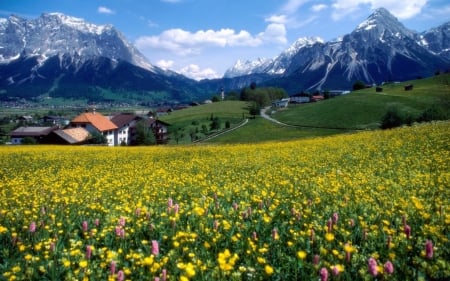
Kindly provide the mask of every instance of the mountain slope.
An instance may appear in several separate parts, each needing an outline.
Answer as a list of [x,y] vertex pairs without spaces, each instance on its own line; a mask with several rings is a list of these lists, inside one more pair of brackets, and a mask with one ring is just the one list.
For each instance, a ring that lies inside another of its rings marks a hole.
[[344,88],[349,89],[356,80],[360,80],[368,84],[379,83],[385,81],[413,79],[418,77],[429,76],[439,70],[445,70],[449,68],[448,48],[450,33],[447,24],[433,32],[426,33],[421,36],[417,33],[406,28],[391,14],[385,8],[379,8],[352,32],[335,41],[325,42],[319,40],[311,41],[306,44],[301,44],[297,42],[286,51],[274,59],[271,64],[262,71],[259,67],[253,70],[246,69],[248,73],[275,74],[271,80],[264,83],[283,87],[290,93],[305,90]]
[[168,101],[190,101],[203,93],[197,87],[194,81],[176,73],[165,71],[150,64],[146,58],[133,46],[127,42],[122,34],[110,25],[99,26],[88,23],[80,19],[57,13],[42,14],[42,16],[34,20],[28,20],[15,16],[0,21],[0,60],[0,86],[3,90],[0,94],[0,99],[6,99],[12,97],[32,98],[43,96],[85,99],[89,101],[111,101],[111,96],[120,96],[125,100],[124,93],[129,93],[137,103],[140,100],[161,102]]

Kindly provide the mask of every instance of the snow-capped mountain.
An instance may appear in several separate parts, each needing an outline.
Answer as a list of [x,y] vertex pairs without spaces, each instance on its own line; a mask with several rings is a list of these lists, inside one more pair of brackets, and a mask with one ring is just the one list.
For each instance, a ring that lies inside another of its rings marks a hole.
[[276,75],[284,74],[288,66],[291,62],[292,57],[302,49],[309,47],[317,43],[324,43],[323,39],[318,37],[314,38],[310,37],[304,37],[299,39],[287,49],[278,56],[272,59],[263,59],[259,58],[253,61],[247,60],[238,60],[233,67],[229,68],[224,74],[224,78],[230,78],[247,75],[263,73],[271,74]]
[[6,19],[0,19],[0,100],[9,100],[19,98],[32,99],[38,97],[57,97],[91,101],[96,102],[118,100],[125,102],[131,101],[162,102],[188,102],[203,94],[194,81],[171,71],[167,71],[153,65],[111,25],[94,25],[81,19],[58,13],[43,14],[37,19],[29,20],[13,15]]
[[[301,38],[285,51],[275,58],[263,69],[259,66],[253,69],[244,67],[246,73],[270,74],[274,77],[269,83],[285,88],[288,92],[292,92],[304,90],[332,88],[350,88],[357,79],[369,84],[392,80],[403,80],[432,75],[438,70],[448,70],[450,63],[448,56],[449,44],[449,23],[431,31],[421,34],[408,29],[393,16],[390,12],[383,8],[379,8],[363,22],[356,27],[354,31],[334,41],[325,42],[319,38],[307,39]],[[237,74],[236,69],[232,74]]]
[[16,59],[21,56],[37,56],[40,63],[43,64],[47,59],[56,55],[69,55],[79,59],[72,62],[81,65],[83,62],[94,57],[105,57],[114,60],[122,60],[151,71],[155,69],[141,53],[132,45],[128,43],[124,36],[111,25],[96,25],[86,22],[82,19],[69,16],[59,13],[42,14],[38,19],[27,20],[13,15],[6,19],[1,19],[0,24],[0,63],[4,63]]
[[422,33],[420,36],[421,40],[420,41],[421,45],[422,45],[430,51],[437,55],[447,57],[450,61],[450,22],[446,23]]

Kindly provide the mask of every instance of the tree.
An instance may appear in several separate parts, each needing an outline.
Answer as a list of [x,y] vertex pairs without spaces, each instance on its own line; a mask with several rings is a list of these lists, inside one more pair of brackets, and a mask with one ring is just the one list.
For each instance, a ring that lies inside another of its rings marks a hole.
[[358,90],[365,89],[366,87],[365,83],[359,80],[357,80],[353,85],[352,89],[355,91]]
[[92,132],[90,135],[89,143],[92,144],[107,144],[107,139],[102,133],[95,131],[96,132]]
[[137,122],[136,127],[136,137],[133,143],[135,145],[152,145],[156,144],[156,139],[153,131],[152,128],[146,126],[144,120],[142,120]]
[[398,127],[404,124],[405,120],[404,116],[403,115],[397,107],[390,107],[385,114],[382,119],[380,128],[384,129],[388,129]]
[[215,117],[212,121],[210,125],[211,130],[219,130],[221,127],[221,123],[218,117]]

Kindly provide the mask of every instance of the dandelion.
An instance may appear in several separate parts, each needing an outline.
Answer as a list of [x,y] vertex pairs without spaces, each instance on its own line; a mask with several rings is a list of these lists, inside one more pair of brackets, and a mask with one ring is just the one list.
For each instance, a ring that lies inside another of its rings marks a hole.
[[36,230],[36,224],[34,221],[30,223],[29,228],[29,232],[34,233]]
[[384,264],[384,271],[388,274],[392,274],[394,272],[394,268],[392,262],[388,261]]
[[334,240],[334,234],[332,233],[326,233],[325,235],[325,239],[330,242],[330,241]]
[[370,275],[374,276],[374,277],[378,275],[378,269],[377,262],[374,258],[370,257],[372,258],[369,258],[368,263],[368,270]]
[[297,257],[302,260],[304,260],[306,258],[307,254],[306,252],[301,250],[302,251],[298,251],[297,253]]
[[320,280],[323,281],[327,281],[328,279],[328,270],[324,267],[322,268],[321,268],[319,273],[320,275]]
[[159,255],[159,246],[158,241],[154,240],[152,240],[152,251],[151,249],[152,254],[156,256]]
[[266,274],[270,276],[271,275],[272,275],[274,271],[273,267],[269,265],[265,265],[264,269]]
[[425,254],[426,258],[431,259],[433,258],[433,244],[431,240],[427,240],[425,244]]

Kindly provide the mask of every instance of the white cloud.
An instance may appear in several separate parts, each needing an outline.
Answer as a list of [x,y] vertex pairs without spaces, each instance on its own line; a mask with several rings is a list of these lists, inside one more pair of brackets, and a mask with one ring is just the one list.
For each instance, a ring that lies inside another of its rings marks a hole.
[[421,12],[426,5],[428,0],[412,0],[408,1],[388,0],[335,0],[332,6],[334,10],[332,17],[335,20],[339,20],[358,11],[362,5],[367,5],[373,10],[378,8],[383,7],[390,11],[393,15],[400,19],[407,19],[413,17]]
[[196,80],[209,79],[219,78],[220,77],[213,69],[209,68],[201,69],[199,65],[194,64],[190,64],[190,65],[184,67],[177,72],[181,74]]
[[199,30],[194,33],[181,29],[169,29],[156,36],[143,36],[138,38],[134,44],[141,50],[162,50],[169,51],[178,55],[188,55],[200,53],[202,49],[210,47],[238,47],[242,46],[251,47],[257,47],[263,44],[283,44],[287,42],[285,28],[283,24],[269,23],[265,31],[260,33],[255,36],[244,30],[237,32],[233,29],[207,30]]
[[112,10],[106,7],[102,6],[101,6],[99,7],[98,7],[97,11],[99,12],[97,13],[106,14],[114,14],[116,13]]
[[174,61],[172,60],[160,60],[155,64],[159,67],[165,70],[171,69],[173,67],[174,63]]
[[288,14],[292,14],[296,13],[297,10],[306,3],[312,1],[310,0],[289,0],[282,6],[281,11],[284,13]]
[[318,5],[313,5],[311,8],[311,10],[315,12],[319,12],[328,8],[329,7],[325,4],[316,4]]

